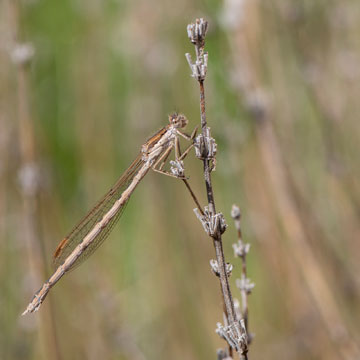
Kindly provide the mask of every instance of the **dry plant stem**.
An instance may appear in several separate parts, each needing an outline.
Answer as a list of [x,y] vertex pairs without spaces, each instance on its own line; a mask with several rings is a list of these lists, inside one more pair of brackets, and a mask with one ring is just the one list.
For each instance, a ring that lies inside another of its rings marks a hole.
[[[216,232],[212,237],[219,269],[219,276],[226,314],[229,323],[233,323],[237,320],[236,317],[233,301],[226,270],[226,264],[223,249],[221,233]],[[216,210],[212,185],[211,181],[210,162],[209,158],[204,158],[203,161],[204,176],[209,209],[211,214],[216,214]],[[201,127],[203,136],[206,136],[206,132],[207,124],[205,108],[205,101],[204,80],[199,80],[200,94]]]
[[[241,289],[242,303],[242,313],[246,328],[248,331],[248,312],[247,297],[247,293],[245,289]],[[242,279],[246,279],[247,277],[247,271],[246,256],[246,252],[243,252],[241,256],[242,264]],[[243,245],[241,228],[240,225],[240,221],[236,219],[235,220],[235,225],[237,229],[238,237],[239,242]]]
[[[222,295],[224,303],[224,310],[226,317],[226,321],[225,328],[220,325],[220,329],[229,346],[229,354],[232,355],[232,348],[237,348],[240,359],[247,359],[247,342],[244,343],[242,337],[235,340],[231,338],[232,333],[228,339],[226,332],[234,330],[238,336],[241,330],[239,328],[240,324],[237,317],[229,284],[227,266],[224,255],[221,235],[225,231],[226,227],[224,219],[221,213],[217,214],[216,211],[213,188],[211,181],[211,171],[214,169],[216,149],[216,143],[210,136],[210,130],[207,126],[205,103],[205,96],[204,81],[206,76],[207,68],[208,54],[204,52],[205,40],[207,29],[207,22],[202,19],[197,19],[195,24],[189,24],[187,28],[189,40],[195,45],[196,59],[194,64],[189,53],[185,55],[192,71],[192,76],[199,82],[200,98],[200,104],[201,126],[202,134],[197,138],[195,148],[197,156],[202,160],[208,205],[202,213],[203,217],[197,215],[202,223],[207,234],[212,238],[215,250],[217,265],[216,273],[220,281]],[[201,208],[195,210],[200,210]]]
[[[243,318],[245,322],[245,326],[248,332],[248,308],[247,293],[246,289],[242,289],[241,291],[242,301],[242,310]],[[246,252],[243,252],[243,255],[241,256],[242,262],[242,278],[243,280],[247,279],[247,269],[246,256]],[[237,226],[238,236],[240,242],[242,243],[242,235],[240,226]]]
[[[224,310],[229,324],[233,324],[237,322],[234,304],[230,288],[228,276],[226,269],[226,263],[223,249],[222,238],[220,231],[217,231],[212,237],[218,265],[218,272],[224,304]],[[211,180],[210,162],[209,159],[203,159],[204,173],[205,182],[209,209],[211,214],[216,214],[215,202]],[[207,125],[205,111],[205,98],[203,82],[200,82],[200,95],[201,113],[202,129],[206,129]],[[248,357],[246,352],[238,356],[243,360],[247,360]],[[233,353],[233,349],[229,345],[229,354],[232,359]]]
[[242,313],[241,315],[244,321],[246,330],[248,335],[248,343],[250,344],[252,337],[249,332],[248,319],[248,296],[255,285],[247,278],[247,265],[246,258],[250,248],[250,244],[245,244],[243,241],[241,227],[241,215],[239,207],[237,205],[233,205],[232,208],[231,215],[234,221],[235,226],[237,231],[238,239],[238,243],[233,245],[235,256],[240,257],[242,264],[242,268],[241,279],[237,279],[237,286],[239,287],[241,294],[241,303]]
[[[245,326],[248,333],[249,333],[248,320],[248,298],[247,291],[243,289],[241,290],[242,304],[242,312],[243,318],[245,322]],[[246,278],[246,256],[243,256],[242,259],[242,279],[245,280]]]
[[[11,57],[16,68],[17,85],[18,119],[18,126],[20,153],[19,181],[22,200],[22,211],[24,240],[26,245],[27,257],[30,264],[32,278],[38,279],[45,272],[44,245],[41,239],[39,225],[37,220],[39,217],[39,171],[37,166],[35,138],[30,106],[29,89],[29,63],[34,53],[34,51],[31,44],[26,44],[21,42],[20,30],[20,18],[21,10],[19,1],[13,0],[8,2],[10,18],[13,36],[13,49],[11,53]],[[50,304],[47,312],[39,322],[39,330],[41,334],[45,339],[46,347],[46,357],[57,359],[61,358],[57,341],[53,310]]]

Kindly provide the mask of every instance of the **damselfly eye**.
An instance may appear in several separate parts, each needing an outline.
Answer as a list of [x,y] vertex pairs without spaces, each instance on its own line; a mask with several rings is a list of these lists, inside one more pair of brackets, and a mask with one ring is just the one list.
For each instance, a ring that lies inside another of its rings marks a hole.
[[188,119],[182,114],[174,113],[170,115],[169,116],[169,120],[170,124],[174,126],[176,128],[184,128],[188,123]]

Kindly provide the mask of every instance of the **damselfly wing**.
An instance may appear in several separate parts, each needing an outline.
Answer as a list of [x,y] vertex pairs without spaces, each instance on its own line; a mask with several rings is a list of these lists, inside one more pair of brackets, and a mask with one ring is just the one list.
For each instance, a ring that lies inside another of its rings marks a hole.
[[[60,266],[76,247],[84,238],[94,226],[98,223],[114,204],[124,190],[132,180],[143,163],[141,152],[130,166],[118,180],[114,185],[105,195],[72,230],[58,245],[54,253],[53,262],[56,267]],[[106,227],[96,238],[83,252],[73,265],[68,269],[71,270],[78,266],[92,254],[105,240],[121,216],[126,205],[126,203],[118,212],[115,217],[113,217]]]

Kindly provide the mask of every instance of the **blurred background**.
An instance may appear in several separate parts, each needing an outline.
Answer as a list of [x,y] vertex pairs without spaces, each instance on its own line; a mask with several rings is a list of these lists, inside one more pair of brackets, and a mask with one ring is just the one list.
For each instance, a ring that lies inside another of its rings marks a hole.
[[[0,359],[216,359],[216,349],[226,344],[215,333],[216,322],[223,320],[219,283],[210,271],[209,260],[214,258],[213,247],[192,211],[194,206],[181,182],[152,172],[141,183],[118,224],[104,245],[82,266],[65,276],[51,291],[38,314],[19,317],[36,291],[52,272],[51,259],[57,244],[90,207],[104,194],[136,156],[143,141],[167,123],[167,114],[177,109],[189,118],[189,132],[199,121],[198,85],[191,77],[184,53],[194,51],[186,35],[186,25],[197,17],[206,17],[210,25],[206,48],[210,54],[206,90],[208,122],[218,145],[217,168],[213,178],[217,208],[225,214],[229,227],[224,236],[225,257],[235,266],[231,280],[233,297],[241,297],[234,284],[241,271],[240,261],[233,258],[232,245],[237,239],[230,215],[231,204],[236,203],[241,207],[243,239],[252,245],[248,260],[248,276],[257,284],[249,300],[249,326],[255,337],[248,356],[255,359],[359,359],[360,301],[360,223],[359,101],[360,91],[360,3],[355,0],[332,1],[288,0],[165,1],[77,0],[50,1],[28,0],[2,0],[0,4]],[[191,153],[185,164],[193,189],[205,204],[205,194],[200,162]]]

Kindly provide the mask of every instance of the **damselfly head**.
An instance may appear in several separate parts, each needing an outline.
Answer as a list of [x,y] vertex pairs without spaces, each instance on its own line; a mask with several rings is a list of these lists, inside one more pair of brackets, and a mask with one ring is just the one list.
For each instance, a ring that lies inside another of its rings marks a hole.
[[169,115],[169,123],[176,128],[184,128],[188,123],[188,119],[183,114],[179,114],[176,112],[174,113]]

